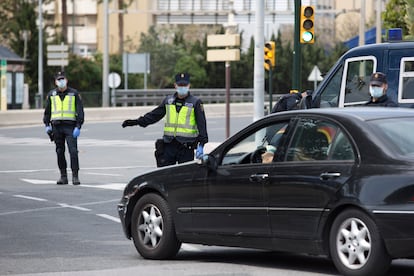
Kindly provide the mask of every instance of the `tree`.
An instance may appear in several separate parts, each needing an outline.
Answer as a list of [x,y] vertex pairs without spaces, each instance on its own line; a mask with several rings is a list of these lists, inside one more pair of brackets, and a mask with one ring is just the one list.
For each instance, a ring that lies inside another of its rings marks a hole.
[[[36,12],[37,6],[37,2],[24,0],[2,0],[0,3],[0,31],[1,35],[0,39],[0,43],[8,46],[18,55],[22,57],[26,54],[27,63],[25,65],[25,81],[29,86],[29,101],[33,106],[34,102],[34,97],[38,92],[38,46],[39,33],[36,23],[38,16]],[[53,69],[46,66],[46,61],[45,54],[46,50],[44,46],[43,53],[44,68],[43,81],[45,83],[49,83],[49,81],[45,82],[45,80],[49,80],[53,74]],[[28,38],[27,45],[32,45],[35,47],[30,47],[24,48],[24,38],[21,33],[25,30],[28,34]],[[49,26],[45,25],[43,29],[43,45],[46,45],[47,34],[46,30]],[[50,2],[49,0],[42,1],[46,4]],[[45,85],[45,91],[47,88]]]
[[406,8],[406,12],[405,21],[411,40],[414,36],[414,0],[406,0],[407,3]]
[[405,0],[390,0],[386,6],[386,10],[384,11],[382,15],[383,25],[385,29],[396,28],[401,28],[403,32],[403,35],[407,35],[409,32],[405,18],[407,14],[407,1]]

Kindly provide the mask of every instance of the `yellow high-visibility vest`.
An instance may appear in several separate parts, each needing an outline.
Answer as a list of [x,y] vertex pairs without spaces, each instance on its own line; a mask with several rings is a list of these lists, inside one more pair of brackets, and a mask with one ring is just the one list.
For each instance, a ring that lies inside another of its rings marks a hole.
[[179,112],[176,111],[176,106],[172,104],[166,104],[166,119],[164,127],[164,135],[176,137],[177,136],[183,137],[194,138],[198,137],[199,133],[197,128],[195,114],[193,105],[186,105],[182,106]]
[[68,93],[64,98],[63,102],[58,94],[50,96],[51,104],[51,120],[69,120],[76,121],[76,112],[75,97],[73,93]]

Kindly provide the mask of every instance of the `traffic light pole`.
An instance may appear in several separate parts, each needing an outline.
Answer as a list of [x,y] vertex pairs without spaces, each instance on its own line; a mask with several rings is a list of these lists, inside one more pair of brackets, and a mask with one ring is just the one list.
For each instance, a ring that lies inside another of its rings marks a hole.
[[294,60],[293,65],[292,88],[292,89],[296,90],[301,91],[300,82],[301,84],[301,54],[300,33],[300,18],[301,4],[301,0],[295,0],[295,12],[294,17],[295,15],[294,26],[294,49],[293,56]]
[[272,66],[270,66],[269,69],[269,82],[268,86],[269,92],[269,110],[268,114],[270,114],[273,107],[272,102],[272,96],[273,92],[272,87]]

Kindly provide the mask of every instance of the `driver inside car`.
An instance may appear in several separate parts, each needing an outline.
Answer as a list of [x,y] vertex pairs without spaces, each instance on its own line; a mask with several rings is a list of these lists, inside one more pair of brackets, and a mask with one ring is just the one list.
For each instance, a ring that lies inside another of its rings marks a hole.
[[273,162],[273,158],[276,151],[276,149],[275,147],[271,145],[267,145],[266,147],[266,151],[261,155],[262,159],[262,163],[269,163]]

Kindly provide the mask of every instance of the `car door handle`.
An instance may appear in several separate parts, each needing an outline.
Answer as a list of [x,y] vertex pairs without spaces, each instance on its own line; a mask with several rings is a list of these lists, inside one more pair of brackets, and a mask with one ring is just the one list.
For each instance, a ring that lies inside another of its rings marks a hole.
[[265,173],[266,174],[254,174],[249,177],[250,181],[254,182],[259,181],[263,181],[269,178],[269,174]]
[[339,177],[341,176],[341,173],[337,172],[324,172],[326,173],[321,173],[320,175],[320,179],[323,180],[327,180]]

